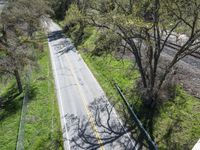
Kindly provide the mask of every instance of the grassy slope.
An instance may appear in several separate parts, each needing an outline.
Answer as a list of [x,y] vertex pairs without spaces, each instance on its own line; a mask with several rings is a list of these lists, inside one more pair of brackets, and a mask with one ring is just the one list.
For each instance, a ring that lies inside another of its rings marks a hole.
[[50,62],[48,49],[47,42],[45,42],[44,53],[41,57],[40,62],[39,60],[40,70],[38,71],[33,73],[31,81],[32,89],[36,92],[33,92],[33,96],[30,101],[28,105],[28,110],[26,119],[25,132],[25,140],[26,138],[25,147],[27,149],[62,149],[61,134],[58,106],[54,89],[54,85]]
[[[53,76],[52,75],[49,57],[48,47],[47,42],[45,37],[41,42],[42,45],[44,45],[44,50],[39,56],[39,70],[32,72],[30,84],[30,90],[28,104],[28,108],[25,120],[25,132],[24,143],[25,149],[35,150],[36,149],[62,149],[62,139],[58,107],[56,98],[54,88]],[[20,114],[23,95],[21,95],[11,100],[14,102],[8,107],[12,108],[13,113],[7,115],[5,119],[0,121],[1,126],[0,127],[0,149],[5,150],[9,149],[10,150],[15,149],[19,124]],[[5,112],[8,110],[0,110],[0,115],[5,116]],[[4,93],[8,93],[8,90],[5,90]]]
[[[0,149],[3,150],[10,150],[15,149],[16,142],[18,131],[20,115],[20,113],[23,97],[23,93],[20,95],[16,96],[14,95],[18,92],[16,88],[13,88],[14,84],[10,84],[9,83],[8,88],[6,88],[1,92],[1,96],[4,97],[5,101],[5,105],[3,104],[5,106],[1,106],[0,111]],[[12,97],[13,95],[14,97],[14,98]],[[3,88],[2,86],[1,88]]]
[[[156,142],[158,143],[160,149],[191,149],[194,144],[198,140],[200,133],[199,124],[200,126],[200,101],[189,95],[184,92],[181,88],[177,88],[177,94],[176,98],[172,101],[167,102],[162,108],[161,106],[160,112],[155,119],[154,134],[156,138]],[[91,47],[94,48],[94,42],[96,35],[97,37],[95,30],[86,29],[86,33],[93,34],[89,38],[88,37],[78,49],[87,49],[87,52],[82,52],[82,55],[86,63],[87,63],[106,93],[110,97],[115,97],[115,99],[120,100],[112,84],[109,82],[111,78],[116,80],[124,91],[125,91],[126,95],[130,102],[134,104],[136,108],[140,106],[141,102],[137,96],[132,95],[131,89],[134,89],[135,82],[138,77],[138,74],[135,68],[130,71],[130,68],[133,68],[130,60],[118,61],[111,56],[105,57],[90,57]]]

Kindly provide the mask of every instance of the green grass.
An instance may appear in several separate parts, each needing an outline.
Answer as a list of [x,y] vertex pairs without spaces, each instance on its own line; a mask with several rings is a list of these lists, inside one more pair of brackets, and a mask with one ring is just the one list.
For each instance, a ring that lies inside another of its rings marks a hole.
[[198,140],[199,139],[200,131],[200,100],[193,97],[186,93],[182,88],[178,87],[177,86],[176,97],[173,101],[170,101],[164,104],[161,109],[159,115],[156,119],[155,127],[155,131],[154,133],[157,138],[156,139],[159,145],[160,149],[175,149],[179,150],[186,149],[192,149],[192,148]]
[[[11,83],[7,85],[7,88],[3,88],[5,89],[1,92],[1,97],[3,97],[3,104],[1,104],[0,111],[0,149],[3,150],[14,150],[15,148],[17,138],[19,123],[20,116],[22,103],[23,97],[23,93],[20,95],[18,95],[18,92],[15,85],[11,80]],[[2,84],[1,85],[2,87]]]
[[31,84],[32,90],[34,90],[32,98],[29,100],[28,107],[28,111],[26,115],[25,134],[25,149],[33,150],[38,149],[62,149],[62,135],[60,125],[59,113],[58,108],[56,97],[54,89],[54,85],[50,62],[50,60],[47,43],[46,44],[45,42],[44,47],[45,50],[40,59],[39,62],[40,69],[36,72],[33,73],[31,80]]
[[[134,100],[139,98],[138,97],[131,94],[130,95],[130,90],[131,90],[135,87],[135,83],[138,78],[139,78],[139,74],[133,63],[129,60],[128,59],[120,60],[110,55],[104,56],[104,55],[100,57],[91,55],[95,47],[95,41],[98,35],[98,32],[93,28],[86,28],[85,31],[85,37],[87,37],[83,42],[78,48],[80,51],[84,60],[87,64],[97,79],[100,83],[106,94],[109,98],[113,98],[114,102],[117,102],[121,100],[121,99],[112,82],[112,80],[113,80],[120,85],[119,86],[124,90],[125,95],[129,98],[134,97]],[[140,103],[136,104],[138,101],[129,101],[135,103],[136,106]],[[86,49],[87,51],[84,50]]]
[[[200,133],[200,100],[193,97],[188,94],[181,88],[177,87],[176,95],[175,99],[167,102],[162,106],[160,107],[159,112],[154,119],[154,132],[155,140],[158,144],[159,149],[174,149],[178,150],[187,149],[191,149],[197,141],[199,137]],[[112,56],[100,56],[102,57],[95,56],[91,57],[91,52],[95,46],[94,43],[97,34],[93,29],[89,30],[87,27],[86,32],[90,33],[90,35],[78,48],[80,51],[85,61],[88,65],[106,93],[108,97],[114,97],[115,101],[119,101],[120,99],[115,89],[110,81],[113,79],[118,83],[123,90],[129,100],[130,103],[134,104],[137,110],[141,110],[141,99],[136,95],[133,96],[136,82],[139,76],[138,71],[133,66],[133,62],[127,60],[119,61]],[[81,51],[81,50],[87,49],[87,51]]]
[[[139,78],[138,71],[136,70],[132,70],[133,67],[131,62],[127,60],[125,60],[122,62],[111,56],[101,57],[95,57],[97,56],[90,57],[92,56],[87,54],[89,53],[85,53],[81,52],[82,56],[89,67],[92,71],[95,76],[100,83],[105,92],[110,98],[114,97],[118,101],[120,98],[112,82],[113,80],[120,85],[121,88],[125,90],[123,91],[127,91],[135,85],[135,81]],[[125,95],[128,96],[132,96],[130,95]],[[125,93],[128,94],[128,93],[129,92]]]
[[[40,44],[44,46],[44,51],[38,51],[37,54],[39,58],[38,63],[39,67],[34,71],[33,69],[31,74],[30,83],[29,94],[28,98],[27,111],[25,117],[25,123],[24,132],[25,130],[24,139],[24,148],[30,150],[36,150],[53,149],[51,150],[63,149],[62,142],[62,137],[58,107],[55,93],[53,76],[52,75],[50,59],[48,50],[47,39],[42,35],[40,35]],[[4,109],[0,109],[0,115],[2,119],[0,121],[0,150],[14,150],[16,146],[17,137],[19,125],[20,116],[21,112],[21,107],[23,98],[23,94],[22,94],[14,98],[10,97],[9,102]],[[11,86],[12,84],[5,88],[0,96],[9,97],[10,93],[15,94],[17,92],[15,88],[13,88],[17,86]]]

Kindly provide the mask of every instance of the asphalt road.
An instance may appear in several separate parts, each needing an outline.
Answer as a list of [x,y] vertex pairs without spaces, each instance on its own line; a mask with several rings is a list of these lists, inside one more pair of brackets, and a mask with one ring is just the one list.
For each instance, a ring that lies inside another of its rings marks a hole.
[[[114,149],[118,150],[133,149],[138,149],[134,147],[135,143],[125,131],[125,127],[123,127],[121,122],[112,108],[99,84],[85,63],[82,58],[78,53],[72,43],[69,39],[65,38],[61,31],[60,27],[49,19],[44,21],[44,25],[48,30],[48,40],[51,57],[53,71],[54,75],[59,106],[63,131],[63,136],[65,140],[64,144],[64,148],[68,150],[71,149],[93,149],[110,150]],[[79,124],[78,127],[73,127],[74,123],[77,118]],[[104,104],[105,104],[103,108],[99,108]],[[105,111],[109,109],[111,111]],[[74,118],[71,116],[77,116]]]

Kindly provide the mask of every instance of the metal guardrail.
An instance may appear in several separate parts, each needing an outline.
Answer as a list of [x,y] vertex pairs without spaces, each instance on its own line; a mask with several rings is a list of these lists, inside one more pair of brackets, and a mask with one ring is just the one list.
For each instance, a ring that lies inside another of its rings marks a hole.
[[157,146],[156,145],[153,140],[152,140],[150,136],[143,126],[141,122],[138,118],[134,111],[132,110],[131,105],[130,105],[122,91],[118,85],[114,80],[113,83],[118,92],[123,100],[127,107],[129,112],[131,115],[134,122],[137,126],[142,134],[142,135],[147,142],[149,146],[149,149],[152,150],[158,150]]
[[26,76],[26,83],[25,87],[24,96],[22,104],[21,114],[20,116],[19,127],[17,137],[16,146],[16,150],[24,150],[24,145],[25,129],[25,119],[28,108],[27,107],[29,97],[30,81],[30,76],[29,74],[31,73],[27,73]]
[[24,143],[25,127],[25,116],[27,111],[27,107],[28,93],[28,85],[26,85],[25,89],[24,98],[22,103],[22,107],[20,120],[18,132],[16,144],[16,150],[24,150]]

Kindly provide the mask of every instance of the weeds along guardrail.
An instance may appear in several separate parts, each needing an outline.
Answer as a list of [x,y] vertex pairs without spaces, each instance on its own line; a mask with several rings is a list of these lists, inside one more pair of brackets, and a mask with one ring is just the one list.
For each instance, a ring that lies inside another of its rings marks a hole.
[[28,75],[27,73],[25,78],[26,82],[25,80],[26,83],[25,88],[23,101],[22,104],[21,114],[19,123],[19,127],[17,137],[16,146],[16,150],[23,150],[24,148],[24,144],[25,128],[25,119],[27,111],[27,106],[29,97],[30,81],[30,73],[28,73]]
[[141,134],[146,141],[149,147],[147,147],[151,150],[158,150],[157,146],[156,145],[148,133],[143,126],[141,122],[138,118],[136,114],[131,107],[131,106],[126,98],[118,84],[114,81],[113,80],[113,84],[118,92],[120,96],[123,100],[133,120],[133,121],[136,125],[141,133]]

